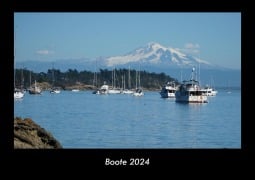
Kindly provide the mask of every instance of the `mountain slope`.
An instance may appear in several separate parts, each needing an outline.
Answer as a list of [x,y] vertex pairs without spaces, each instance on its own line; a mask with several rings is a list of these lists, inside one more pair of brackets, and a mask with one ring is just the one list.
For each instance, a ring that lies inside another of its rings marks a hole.
[[197,66],[199,63],[201,66],[212,67],[216,66],[206,61],[200,59],[191,55],[186,54],[177,49],[176,49],[169,47],[165,47],[157,43],[152,42],[143,47],[135,49],[136,50],[132,51],[125,55],[121,56],[115,56],[106,58],[106,66],[109,67],[128,64],[135,63],[143,63],[150,64],[154,66],[162,66],[162,67],[166,65],[170,67],[176,67],[181,66],[187,67]]

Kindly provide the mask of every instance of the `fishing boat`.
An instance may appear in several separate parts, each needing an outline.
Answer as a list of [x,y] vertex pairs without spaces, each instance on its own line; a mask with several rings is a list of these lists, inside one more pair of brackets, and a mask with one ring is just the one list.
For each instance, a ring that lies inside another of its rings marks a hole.
[[196,103],[207,103],[207,96],[203,94],[203,93],[202,89],[201,89],[198,81],[194,79],[195,67],[194,69],[193,67],[192,72],[191,78],[192,79],[183,81],[183,82],[177,90],[175,94],[176,100],[176,102]]

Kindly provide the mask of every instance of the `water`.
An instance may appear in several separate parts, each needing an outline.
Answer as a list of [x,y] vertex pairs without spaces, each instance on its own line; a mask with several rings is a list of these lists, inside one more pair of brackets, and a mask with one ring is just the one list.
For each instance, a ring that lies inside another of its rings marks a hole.
[[42,127],[51,132],[56,139],[61,143],[64,148],[241,148],[241,95],[240,90],[236,90],[231,93],[224,91],[219,91],[216,97],[209,97],[209,103],[203,104],[187,104],[177,103],[172,99],[161,99],[159,92],[145,92],[144,97],[135,97],[131,95],[96,95],[89,91],[72,92],[70,91],[63,91],[59,94],[52,94],[45,90],[42,95],[32,95],[26,94],[23,100],[14,100],[14,116],[18,116],[23,118],[30,117]]

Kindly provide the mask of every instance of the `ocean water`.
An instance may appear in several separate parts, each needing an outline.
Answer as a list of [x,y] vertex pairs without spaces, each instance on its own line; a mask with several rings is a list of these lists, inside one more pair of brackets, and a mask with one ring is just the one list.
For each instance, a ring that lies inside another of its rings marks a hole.
[[42,127],[49,131],[60,142],[64,148],[80,148],[84,149],[91,148],[164,148],[168,149],[175,148],[181,149],[200,148],[241,148],[241,94],[240,90],[233,90],[232,93],[228,93],[224,90],[219,90],[216,97],[209,97],[209,103],[201,104],[188,104],[178,103],[173,99],[165,99],[161,98],[159,92],[145,92],[144,97],[135,97],[131,95],[124,94],[108,95],[96,95],[89,91],[71,92],[73,91],[63,91],[59,94],[52,94],[45,90],[42,95],[31,95],[27,93],[22,100],[14,100],[14,116],[25,118],[27,117],[31,118]]

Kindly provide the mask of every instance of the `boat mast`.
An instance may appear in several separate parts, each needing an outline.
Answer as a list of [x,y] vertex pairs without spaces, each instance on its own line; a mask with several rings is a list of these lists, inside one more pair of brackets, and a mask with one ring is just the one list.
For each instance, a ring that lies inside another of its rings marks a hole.
[[130,71],[130,64],[129,66],[128,79],[128,88],[131,89],[131,84]]
[[137,88],[137,77],[138,79],[137,74],[137,69],[136,72],[136,90]]
[[138,74],[139,80],[139,89],[140,87],[140,63],[139,66],[139,70]]
[[52,63],[52,87],[54,87],[54,81],[55,83],[54,74],[54,63]]
[[30,89],[31,87],[31,69],[30,71]]
[[[14,31],[14,57],[13,57],[14,58],[14,90],[16,87],[15,81],[16,81],[16,69],[15,69],[15,64],[17,63],[15,62],[15,55],[16,55],[16,46],[15,45],[16,44],[16,30]],[[16,29],[16,28],[15,28]]]
[[24,66],[22,66],[21,73],[21,90],[25,89],[24,88],[24,79],[23,72]]

